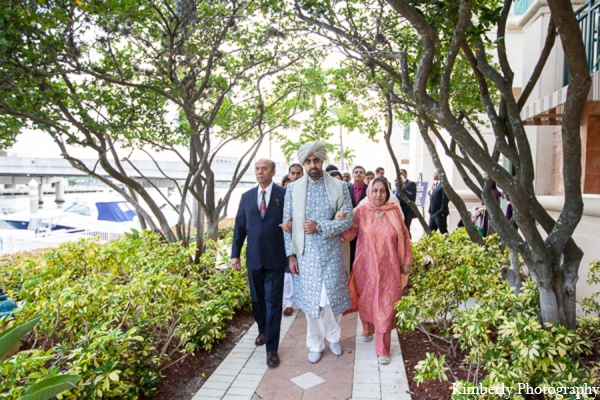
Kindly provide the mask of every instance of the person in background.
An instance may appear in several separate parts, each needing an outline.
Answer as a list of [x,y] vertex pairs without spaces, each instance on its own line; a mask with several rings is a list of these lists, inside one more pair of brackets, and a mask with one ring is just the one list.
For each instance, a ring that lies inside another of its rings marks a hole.
[[[283,316],[288,317],[293,314],[293,307],[294,306],[293,297],[294,287],[293,282],[293,278],[288,265],[286,265],[284,279],[284,303]],[[296,163],[290,166],[288,171],[288,175],[290,178],[290,183],[291,183],[301,178],[304,174],[302,166]]]
[[318,141],[302,145],[298,151],[298,158],[307,172],[305,176],[291,184],[286,191],[283,222],[293,221],[291,233],[284,233],[286,252],[290,269],[294,277],[294,303],[305,313],[307,321],[307,336],[306,343],[309,350],[308,359],[311,363],[317,363],[321,358],[325,338],[329,343],[329,350],[337,357],[342,354],[340,325],[342,314],[351,304],[347,275],[344,269],[340,234],[351,227],[353,219],[351,200],[345,184],[323,173],[323,162],[326,158],[326,147]]
[[284,175],[282,179],[281,184],[282,187],[286,187],[290,182],[291,181],[289,177],[289,175]]
[[[398,198],[399,204],[404,217],[408,212],[412,211],[408,205],[408,204],[403,201],[399,193],[400,189],[404,194],[404,195],[410,199],[414,197],[413,193],[409,192],[406,187],[403,177],[401,177],[401,183],[399,184],[397,178],[395,181],[395,187],[397,188],[392,191],[392,196]],[[405,225],[408,227],[406,224],[406,218],[405,221]]]
[[[417,192],[416,183],[413,181],[408,179],[406,169],[400,169],[400,173],[403,178],[404,184],[403,189],[406,189],[407,192],[411,193],[411,196],[406,195],[413,203],[416,199]],[[410,232],[411,223],[415,215],[411,208],[406,204],[402,209],[404,216],[404,221],[407,228]]]
[[[351,245],[347,242],[342,242],[342,250],[343,260],[345,268],[347,275],[351,274],[350,273],[351,267]],[[332,177],[343,182],[345,186],[349,184],[343,180],[343,175],[337,170],[333,170],[330,174]]]
[[338,180],[343,181],[343,177],[341,173],[337,170],[334,170],[330,172],[330,176]]
[[438,172],[436,170],[433,175],[433,179],[434,183],[431,191],[430,198],[429,214],[430,214],[429,226],[432,231],[439,230],[440,233],[444,234],[448,234],[447,223],[447,218],[449,214],[449,200],[443,189]]
[[290,182],[294,182],[295,181],[304,175],[302,166],[300,164],[294,163],[289,168],[288,177],[289,175],[290,181]]
[[384,177],[385,175],[385,171],[383,167],[377,167],[375,171],[375,175],[379,177]]
[[365,177],[365,184],[368,186],[370,184],[371,180],[373,180],[375,176],[375,173],[371,171],[367,171]]
[[[350,193],[353,208],[356,208],[361,201],[366,198],[367,192],[367,184],[365,183],[366,173],[364,167],[360,166],[355,166],[352,172],[353,178],[354,183],[349,185],[348,189]],[[352,266],[354,262],[356,249],[356,238],[350,242],[350,266],[349,270],[352,271]]]
[[343,181],[349,184],[351,183],[352,178],[350,172],[346,171],[345,171],[342,173]]
[[266,362],[269,367],[277,367],[280,363],[278,352],[282,314],[284,275],[287,259],[285,252],[284,235],[280,227],[283,217],[283,211],[286,189],[273,183],[272,179],[275,174],[275,163],[267,159],[259,159],[255,165],[255,173],[258,185],[243,194],[235,220],[231,259],[231,265],[237,271],[241,270],[240,256],[244,242],[247,237],[246,261],[253,313],[258,326],[259,334],[254,342],[258,346],[266,345]]
[[333,171],[338,171],[338,167],[332,164],[330,164],[326,166],[325,171],[330,174]]
[[363,329],[363,341],[371,341],[375,335],[376,346],[375,346],[378,362],[382,364],[389,364],[390,360],[391,333],[396,327],[394,323],[395,312],[394,305],[402,298],[402,292],[408,281],[408,276],[413,264],[412,251],[409,233],[402,219],[401,211],[397,205],[389,201],[391,197],[387,180],[382,177],[376,177],[367,188],[367,200],[356,208],[352,227],[341,235],[344,240],[357,239],[356,256],[352,272],[358,293],[358,309]]

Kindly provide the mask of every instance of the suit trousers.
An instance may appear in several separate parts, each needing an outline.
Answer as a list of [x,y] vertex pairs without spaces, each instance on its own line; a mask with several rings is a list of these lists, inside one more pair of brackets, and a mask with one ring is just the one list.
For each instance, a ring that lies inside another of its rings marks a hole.
[[278,351],[280,336],[280,328],[282,316],[282,310],[284,279],[284,270],[274,270],[262,268],[257,270],[248,269],[248,274],[251,296],[253,315],[258,326],[259,332],[265,335],[266,352]]
[[404,221],[407,228],[410,234],[410,229],[412,221],[414,217],[412,213],[411,213],[406,216]]
[[439,232],[443,234],[448,233],[447,224],[447,216],[441,217],[443,216],[438,215],[434,217],[430,217],[429,226],[429,228],[433,231],[440,229],[439,230]]

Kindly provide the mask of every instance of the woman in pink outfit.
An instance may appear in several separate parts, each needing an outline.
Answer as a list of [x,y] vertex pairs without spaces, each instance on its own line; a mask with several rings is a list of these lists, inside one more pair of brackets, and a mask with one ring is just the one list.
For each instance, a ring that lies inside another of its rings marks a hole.
[[375,334],[377,359],[382,364],[388,364],[390,360],[391,330],[395,329],[394,318],[395,313],[394,304],[400,300],[413,263],[409,233],[403,221],[401,210],[396,204],[389,201],[390,197],[389,187],[383,178],[377,177],[369,185],[367,191],[367,199],[354,210],[354,221],[352,227],[341,235],[348,242],[358,236],[355,261],[352,270],[358,291],[358,310],[363,326],[363,341],[371,341]]

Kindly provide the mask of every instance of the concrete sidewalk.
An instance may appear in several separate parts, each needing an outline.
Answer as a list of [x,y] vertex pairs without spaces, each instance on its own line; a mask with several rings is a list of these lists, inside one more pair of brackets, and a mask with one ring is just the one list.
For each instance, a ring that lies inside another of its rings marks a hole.
[[342,317],[342,334],[341,341],[343,352],[341,356],[334,356],[326,346],[319,363],[313,364],[307,360],[308,350],[306,346],[306,317],[301,311],[295,310],[292,316],[283,318],[279,355],[282,363],[276,368],[267,368],[266,363],[266,355],[264,347],[255,347],[254,342],[258,331],[255,323],[203,386],[194,396],[193,400],[210,399],[264,400],[311,399],[319,400],[342,399],[354,399],[411,400],[409,388],[397,334],[393,331],[391,352],[392,362],[388,365],[378,365],[374,342],[363,342],[361,334],[362,328],[357,312]]

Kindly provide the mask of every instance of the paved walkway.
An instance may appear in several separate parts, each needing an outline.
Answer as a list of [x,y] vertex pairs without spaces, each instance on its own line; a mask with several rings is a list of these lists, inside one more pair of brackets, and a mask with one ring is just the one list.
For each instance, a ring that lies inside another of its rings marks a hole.
[[376,358],[374,341],[366,343],[361,340],[362,327],[356,313],[344,316],[342,320],[342,333],[341,342],[344,353],[340,356],[333,355],[326,346],[318,363],[312,364],[307,360],[308,350],[305,345],[306,331],[306,318],[301,311],[295,310],[291,317],[283,317],[281,331],[281,343],[279,349],[281,364],[276,368],[267,368],[265,348],[255,346],[254,341],[259,332],[255,323],[192,399],[194,400],[215,399],[258,400],[292,400],[296,399],[309,400],[355,399],[411,400],[409,388],[397,334],[393,331],[391,352],[392,362],[388,365],[379,365]]

